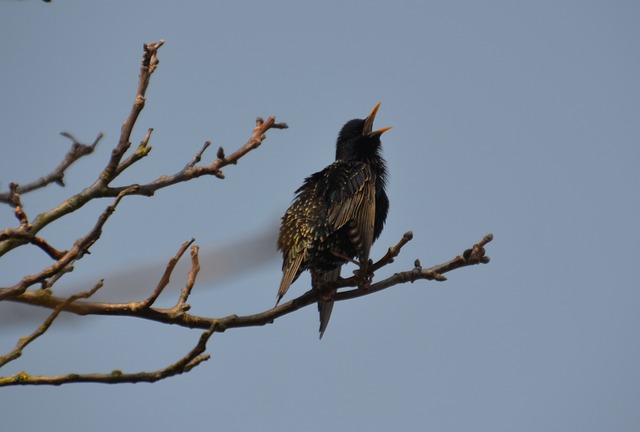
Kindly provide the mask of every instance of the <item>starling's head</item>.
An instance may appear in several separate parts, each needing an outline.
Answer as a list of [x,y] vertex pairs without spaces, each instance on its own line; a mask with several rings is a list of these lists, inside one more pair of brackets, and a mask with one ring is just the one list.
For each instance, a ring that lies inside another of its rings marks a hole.
[[392,127],[387,127],[373,131],[373,123],[380,104],[379,102],[374,108],[367,118],[351,120],[344,125],[341,130],[338,137],[336,151],[336,160],[366,160],[378,155],[381,143],[380,136]]

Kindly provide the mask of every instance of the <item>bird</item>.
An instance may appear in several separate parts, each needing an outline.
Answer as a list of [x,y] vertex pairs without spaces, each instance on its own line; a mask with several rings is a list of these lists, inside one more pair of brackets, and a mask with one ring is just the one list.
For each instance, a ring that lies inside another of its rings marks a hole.
[[[357,258],[361,274],[366,274],[371,246],[382,232],[389,209],[389,200],[385,189],[388,176],[386,163],[381,153],[381,135],[392,127],[373,130],[373,123],[381,103],[378,103],[365,119],[353,119],[344,124],[337,137],[335,161],[323,169],[307,177],[301,187],[297,189],[292,203],[282,218],[277,245],[283,256],[282,277],[277,296],[276,307],[291,285],[305,270],[310,270],[313,288],[320,289],[328,282],[340,279],[341,266]],[[333,307],[336,289],[320,297],[318,304],[320,319],[319,335],[321,339],[327,327]]]

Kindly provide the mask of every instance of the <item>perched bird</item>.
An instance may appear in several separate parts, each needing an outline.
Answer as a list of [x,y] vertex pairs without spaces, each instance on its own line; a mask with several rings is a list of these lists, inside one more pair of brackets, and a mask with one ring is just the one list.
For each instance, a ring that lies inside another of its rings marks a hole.
[[[302,186],[295,192],[296,196],[292,204],[283,216],[277,245],[283,256],[283,274],[277,297],[276,306],[290,286],[304,270],[310,270],[313,288],[320,289],[325,283],[338,280],[342,265],[356,257],[362,270],[366,271],[371,246],[381,233],[388,213],[389,202],[385,189],[387,174],[386,162],[381,155],[381,135],[392,127],[373,130],[373,122],[381,103],[378,103],[366,119],[352,119],[343,126],[338,136],[336,147],[336,159],[334,163],[306,178]],[[320,316],[320,339],[327,327],[333,306],[334,291],[320,299],[318,305]]]

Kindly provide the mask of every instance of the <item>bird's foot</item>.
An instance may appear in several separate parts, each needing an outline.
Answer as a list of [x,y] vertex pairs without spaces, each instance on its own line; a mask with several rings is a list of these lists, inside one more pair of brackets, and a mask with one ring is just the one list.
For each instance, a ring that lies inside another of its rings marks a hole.
[[334,300],[334,296],[333,295],[334,293],[330,294],[323,294],[319,295],[318,300],[322,302],[329,302]]
[[372,267],[373,261],[369,260],[364,266],[361,262],[359,267],[361,268],[354,270],[354,275],[358,280],[358,285],[359,289],[367,290],[370,286],[373,279],[374,273],[370,271],[371,265]]
[[330,253],[338,258],[343,260],[347,262],[350,262],[356,265],[360,266],[360,263],[352,258],[345,255],[339,252],[332,250],[331,249]]

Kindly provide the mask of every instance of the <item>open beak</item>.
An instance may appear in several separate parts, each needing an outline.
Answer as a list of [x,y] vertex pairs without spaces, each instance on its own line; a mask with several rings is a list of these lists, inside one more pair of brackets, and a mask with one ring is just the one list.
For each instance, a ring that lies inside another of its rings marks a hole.
[[391,129],[393,127],[387,127],[374,131],[373,130],[373,125],[376,115],[381,103],[378,103],[373,109],[369,115],[365,120],[363,131],[363,135],[366,135],[372,137],[378,135],[380,135],[385,132]]

